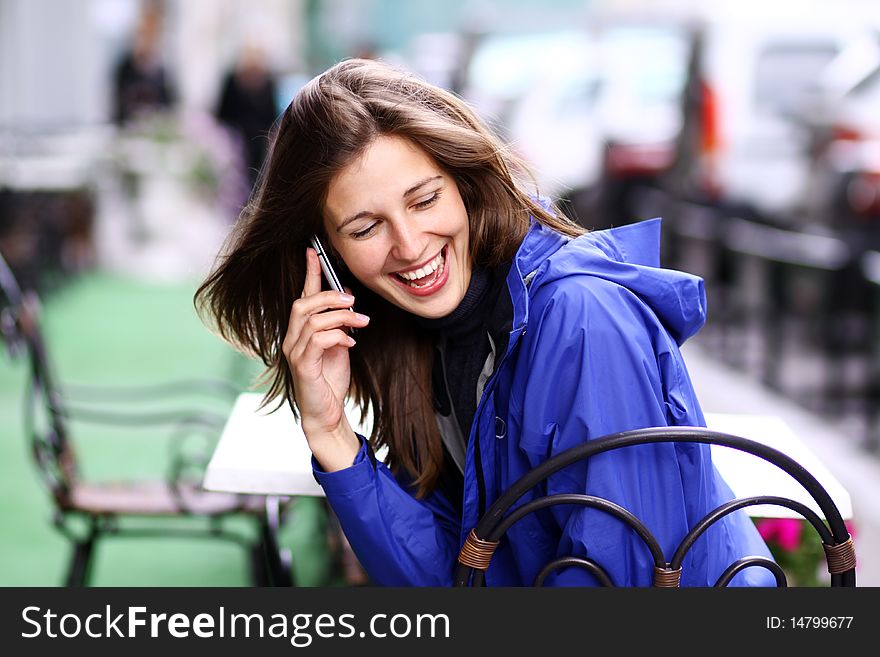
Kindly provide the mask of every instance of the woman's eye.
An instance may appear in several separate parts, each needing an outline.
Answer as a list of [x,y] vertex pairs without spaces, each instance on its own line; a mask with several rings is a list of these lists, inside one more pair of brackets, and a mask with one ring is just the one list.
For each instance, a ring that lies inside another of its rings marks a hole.
[[362,230],[355,232],[351,233],[352,237],[358,239],[366,237],[370,235],[374,230],[377,224],[374,223]]
[[422,201],[416,203],[414,207],[417,209],[424,209],[431,206],[438,200],[440,196],[440,191],[434,193],[429,197]]

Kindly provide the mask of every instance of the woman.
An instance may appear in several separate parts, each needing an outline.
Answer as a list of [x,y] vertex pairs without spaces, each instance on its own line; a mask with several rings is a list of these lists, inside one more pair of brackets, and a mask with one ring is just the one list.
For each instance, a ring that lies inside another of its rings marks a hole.
[[[267,366],[268,399],[284,396],[293,403],[313,454],[314,473],[371,580],[384,585],[450,585],[459,548],[478,518],[507,486],[540,461],[581,441],[638,427],[705,424],[677,346],[703,325],[705,301],[700,279],[658,268],[658,220],[588,234],[550,205],[529,195],[517,178],[524,170],[461,100],[410,75],[374,61],[348,60],[307,83],[283,114],[255,197],[242,216],[216,269],[197,292],[197,302],[226,340],[260,357]],[[619,502],[648,524],[668,556],[692,524],[731,493],[713,470],[707,446],[661,444],[606,454],[552,476],[547,492],[587,492]],[[604,567],[617,585],[650,585],[650,556],[642,543],[620,523],[595,510],[559,506],[516,523],[485,576],[489,585],[527,585],[546,562],[563,554],[588,555]],[[747,517],[740,512],[710,530],[683,565],[683,585],[711,585],[729,563],[749,553],[770,556]],[[319,260],[307,246],[313,232],[323,239],[352,295],[322,290]],[[353,432],[342,408],[347,395],[376,418],[369,441]],[[558,585],[593,585],[593,575],[567,568],[549,581]],[[764,585],[771,579],[755,567],[737,575],[737,583]],[[376,460],[372,450],[387,445],[387,465]]]

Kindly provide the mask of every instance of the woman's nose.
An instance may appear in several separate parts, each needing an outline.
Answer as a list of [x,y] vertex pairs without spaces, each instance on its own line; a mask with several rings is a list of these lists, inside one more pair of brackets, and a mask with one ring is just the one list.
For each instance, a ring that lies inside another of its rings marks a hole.
[[394,245],[392,251],[394,257],[402,262],[411,263],[416,263],[420,257],[424,256],[425,240],[422,232],[413,227],[401,226],[395,229],[393,237],[394,239]]

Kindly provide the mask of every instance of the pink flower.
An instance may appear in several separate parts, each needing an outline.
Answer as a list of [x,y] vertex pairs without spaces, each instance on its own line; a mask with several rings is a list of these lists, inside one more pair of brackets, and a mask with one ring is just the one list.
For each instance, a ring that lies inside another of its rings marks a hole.
[[757,521],[756,525],[760,534],[767,543],[774,542],[783,550],[787,552],[794,552],[800,547],[803,530],[803,521],[798,519],[788,518],[764,518]]

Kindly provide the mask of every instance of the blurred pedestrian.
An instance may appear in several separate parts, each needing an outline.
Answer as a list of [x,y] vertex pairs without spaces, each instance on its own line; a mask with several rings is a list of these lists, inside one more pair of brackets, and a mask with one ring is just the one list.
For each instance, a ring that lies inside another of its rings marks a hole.
[[217,118],[237,135],[241,142],[242,156],[251,188],[255,184],[268,148],[268,134],[278,114],[276,80],[270,70],[265,51],[253,42],[244,47],[235,66],[225,74],[215,114]]
[[162,60],[160,44],[163,19],[162,6],[160,2],[148,2],[141,13],[130,48],[125,51],[116,64],[113,74],[113,120],[118,125],[124,125],[132,120],[156,111],[170,108],[174,102],[174,95]]
[[[630,429],[671,425],[706,426],[678,346],[706,320],[702,281],[690,275],[659,268],[659,221],[651,221],[588,234],[545,199],[530,195],[517,177],[525,168],[459,97],[381,62],[348,59],[306,84],[282,116],[261,186],[196,301],[228,340],[261,358],[268,368],[269,398],[283,395],[294,405],[313,456],[314,473],[371,581],[385,585],[451,585],[459,550],[482,513],[518,478],[547,458],[584,441]],[[548,490],[604,496],[631,511],[651,529],[665,554],[671,554],[689,529],[733,494],[713,466],[708,445],[659,443],[608,453],[550,476]],[[562,505],[524,518],[510,528],[485,576],[489,585],[528,585],[545,564],[565,554],[600,564],[618,586],[649,586],[654,563],[642,540],[630,528],[597,509]],[[750,518],[740,509],[711,525],[689,552],[682,569],[682,585],[710,587],[730,564],[748,555],[771,556]],[[308,246],[313,233],[322,238],[352,295],[322,290],[319,256]],[[375,423],[369,440],[352,430],[343,408],[349,396],[372,414]],[[595,576],[581,568],[562,568],[546,581],[553,585],[596,585]],[[733,585],[773,585],[774,577],[762,568],[748,568],[734,576]],[[386,462],[377,460],[373,447],[388,447]]]

